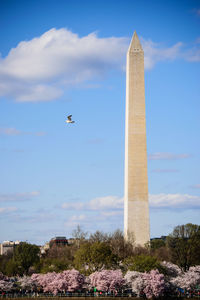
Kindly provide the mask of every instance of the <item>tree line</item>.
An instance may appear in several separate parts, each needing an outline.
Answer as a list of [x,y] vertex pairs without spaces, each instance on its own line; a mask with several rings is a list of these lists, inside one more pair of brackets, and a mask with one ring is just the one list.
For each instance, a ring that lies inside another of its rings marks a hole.
[[82,274],[86,276],[104,269],[115,270],[121,270],[124,275],[127,271],[146,272],[153,270],[158,270],[160,274],[165,274],[166,270],[162,263],[164,261],[172,263],[178,266],[182,271],[186,272],[193,266],[200,265],[200,226],[191,223],[184,225],[176,226],[171,234],[164,238],[154,239],[144,247],[133,247],[133,241],[129,242],[125,240],[122,232],[118,230],[111,234],[109,234],[97,231],[89,236],[78,227],[73,233],[75,243],[63,246],[52,245],[45,254],[41,255],[39,246],[23,242],[16,246],[13,252],[0,256],[0,272],[7,276],[17,276],[30,275],[34,273],[39,273],[60,272],[67,270],[76,269]]

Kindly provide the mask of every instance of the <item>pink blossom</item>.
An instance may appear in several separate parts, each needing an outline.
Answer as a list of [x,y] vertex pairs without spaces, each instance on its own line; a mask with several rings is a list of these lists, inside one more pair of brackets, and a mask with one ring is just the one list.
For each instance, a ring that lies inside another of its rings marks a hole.
[[67,291],[72,292],[81,289],[84,282],[84,276],[79,273],[78,271],[73,269],[74,270],[67,270],[60,273],[50,272],[52,273],[42,274],[34,274],[31,276],[33,280],[36,280],[38,284],[42,287],[44,292],[50,292],[54,294],[57,294],[58,292]]
[[8,291],[12,290],[13,287],[13,283],[7,280],[0,280],[0,290],[3,291]]
[[194,267],[190,267],[190,268],[187,272],[183,273],[178,276],[174,278],[171,278],[170,282],[173,286],[178,287],[183,289],[187,289],[196,288],[194,287],[200,284],[200,266],[196,266]]
[[0,273],[0,280],[8,280],[8,277],[6,276],[1,272]]
[[189,271],[194,271],[192,272],[199,273],[200,275],[200,265],[198,265],[196,266],[191,267],[190,266]]
[[131,288],[134,293],[139,297],[140,293],[143,292],[143,291],[145,287],[145,281],[143,277],[143,273],[135,271],[128,271],[125,276],[124,278],[126,283],[129,288]]
[[22,289],[33,289],[35,287],[36,283],[36,282],[32,277],[28,276],[23,275],[25,276],[21,277],[20,276],[17,280],[17,281],[20,285]]
[[161,264],[163,266],[164,266],[167,272],[167,275],[171,277],[175,277],[180,275],[182,274],[182,270],[176,265],[170,262],[163,261]]
[[91,284],[92,286],[97,288],[97,290],[107,292],[117,291],[123,286],[124,282],[124,281],[121,270],[103,270],[101,271],[92,273],[89,277],[91,281]]
[[143,291],[146,295],[147,298],[152,298],[153,296],[158,297],[162,296],[164,292],[165,286],[165,284],[164,275],[159,273],[158,270],[153,270],[149,272],[151,273],[145,273],[143,274],[143,278],[145,282],[145,287]]
[[9,291],[13,288],[13,284],[8,277],[4,275],[4,274],[0,272],[0,290],[3,291]]
[[131,287],[133,292],[137,294],[137,296],[140,296],[141,292],[145,294],[147,298],[158,297],[163,295],[165,287],[164,275],[159,273],[158,270],[153,270],[149,273],[142,273],[134,271],[128,271],[125,276],[125,279],[128,286]]

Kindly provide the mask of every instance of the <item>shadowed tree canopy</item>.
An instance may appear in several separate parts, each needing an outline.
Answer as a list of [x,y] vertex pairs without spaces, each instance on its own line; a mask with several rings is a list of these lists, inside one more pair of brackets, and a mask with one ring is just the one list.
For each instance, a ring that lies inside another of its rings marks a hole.
[[194,224],[188,223],[188,224],[175,227],[172,233],[168,236],[167,241],[168,246],[170,250],[171,257],[171,261],[179,266],[182,270],[186,271],[187,270],[192,266],[199,264],[200,264],[200,226]]
[[12,259],[13,255],[13,253],[12,252],[8,252],[7,254],[0,255],[0,272],[4,273],[6,275],[12,275],[14,274],[10,272],[10,268],[9,267],[9,272],[7,272],[7,270],[8,262]]
[[23,242],[16,246],[16,247],[14,250],[13,257],[14,263],[15,261],[15,267],[17,264],[18,268],[18,274],[21,275],[25,273],[26,274],[28,274],[28,271],[30,267],[39,262],[39,256],[40,250],[38,246],[36,245],[29,244],[25,242]]
[[111,248],[113,254],[117,256],[120,260],[122,260],[129,256],[133,254],[133,246],[131,242],[125,240],[123,232],[121,230],[117,230],[110,234],[104,233],[100,231],[96,231],[95,233],[90,235],[90,239],[88,240],[92,243],[97,242],[105,242],[109,244]]
[[93,243],[87,242],[83,244],[82,244],[77,252],[76,251],[74,262],[75,267],[81,272],[88,275],[89,274],[96,271],[103,269],[107,269],[115,267],[117,264],[117,260],[118,260],[117,256],[113,254],[111,249],[109,245],[107,243],[103,242],[95,242]]
[[118,256],[120,260],[123,260],[128,257],[132,255],[133,255],[134,249],[132,241],[129,241],[125,240],[123,232],[121,230],[117,230],[112,234],[110,236],[109,244],[114,254]]
[[72,267],[73,255],[74,251],[75,251],[74,246],[62,245],[62,246],[54,244],[46,253],[44,256],[40,258],[40,262],[36,265],[36,271],[41,273],[54,272],[52,271],[59,272],[65,270]]
[[124,262],[124,263],[126,266],[127,270],[141,272],[149,272],[152,270],[159,270],[159,272],[164,273],[165,271],[164,266],[163,268],[157,258],[149,255],[142,254],[136,256],[127,258]]
[[150,243],[150,245],[151,249],[155,250],[161,248],[161,247],[165,247],[165,241],[163,239],[159,238],[157,239],[152,239]]

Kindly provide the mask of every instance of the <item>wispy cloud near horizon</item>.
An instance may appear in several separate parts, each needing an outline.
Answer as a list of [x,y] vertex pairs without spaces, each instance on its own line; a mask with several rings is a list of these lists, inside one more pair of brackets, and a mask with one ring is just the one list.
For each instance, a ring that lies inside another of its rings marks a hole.
[[155,208],[166,209],[164,208],[171,209],[177,209],[175,208],[184,209],[200,209],[200,196],[196,196],[187,194],[167,194],[162,193],[158,194],[152,195],[150,193],[149,198],[150,207]]
[[[73,228],[78,225],[80,225],[91,232],[91,228],[94,228],[93,224],[104,224],[103,228],[104,227],[111,228],[108,230],[112,230],[114,224],[120,224],[122,227],[123,217],[123,211],[124,205],[123,198],[115,196],[107,196],[103,197],[99,197],[85,203],[80,202],[74,203],[71,205],[70,201],[62,205],[62,209],[63,208],[68,211],[68,218],[64,225],[68,228]],[[180,215],[185,211],[198,210],[200,209],[200,196],[196,196],[187,194],[169,194],[162,193],[158,194],[149,194],[149,200],[150,212],[153,213],[157,210],[165,214],[167,210]]]
[[[98,211],[112,215],[116,214],[113,212],[121,211],[124,206],[124,202],[123,197],[111,196],[101,197],[95,198],[88,202],[67,202],[63,203],[61,207],[70,211]],[[162,193],[158,194],[149,194],[149,202],[150,208],[165,209],[172,209],[176,208],[185,209],[196,209],[196,208],[200,209],[200,196],[196,196],[187,194],[178,194],[180,193],[173,194],[169,194]]]

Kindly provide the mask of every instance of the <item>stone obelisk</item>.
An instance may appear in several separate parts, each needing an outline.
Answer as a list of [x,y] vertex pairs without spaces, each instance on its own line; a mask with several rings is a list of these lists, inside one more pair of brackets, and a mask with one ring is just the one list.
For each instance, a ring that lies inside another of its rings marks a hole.
[[124,228],[125,238],[131,241],[134,237],[134,245],[139,245],[143,246],[150,240],[149,217],[148,190],[147,163],[146,136],[145,102],[144,71],[144,53],[136,32],[135,31],[127,53],[126,80],[126,111],[125,146],[125,184],[124,207]]

